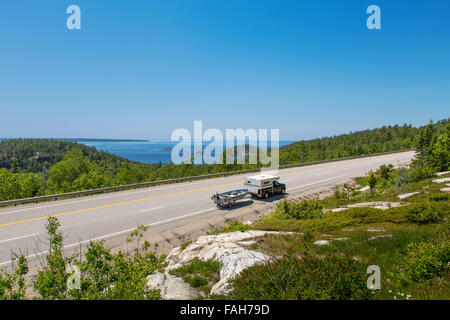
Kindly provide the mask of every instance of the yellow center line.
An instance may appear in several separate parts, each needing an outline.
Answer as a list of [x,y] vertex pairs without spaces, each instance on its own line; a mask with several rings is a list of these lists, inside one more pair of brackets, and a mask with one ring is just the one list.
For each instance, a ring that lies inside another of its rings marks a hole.
[[162,195],[133,200],[117,203],[106,205],[90,208],[73,211],[45,216],[28,219],[24,220],[16,221],[0,225],[0,227],[3,227],[18,224],[35,221],[46,219],[49,217],[56,217],[69,215],[79,213],[87,212],[100,209],[113,207],[128,204],[140,202],[155,199],[183,194],[211,189],[211,188],[215,188],[227,186],[236,184],[241,183],[241,181],[237,182],[220,185],[202,188],[184,191]]
[[[201,188],[183,191],[172,193],[156,196],[133,200],[111,204],[78,210],[62,213],[44,216],[23,220],[16,221],[3,224],[0,225],[0,227],[4,227],[14,225],[30,222],[42,220],[46,219],[50,217],[57,217],[70,215],[80,213],[88,212],[100,209],[108,208],[145,201],[173,196],[212,189],[244,183],[241,181],[235,182],[219,185]],[[326,167],[309,169],[307,170],[302,170],[290,173],[283,174],[279,176],[285,176],[308,172],[319,170],[323,170],[335,166],[328,166]]]

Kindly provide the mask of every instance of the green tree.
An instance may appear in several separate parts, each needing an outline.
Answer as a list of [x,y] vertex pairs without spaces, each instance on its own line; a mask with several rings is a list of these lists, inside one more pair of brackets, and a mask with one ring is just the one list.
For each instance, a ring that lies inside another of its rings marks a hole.
[[432,146],[431,155],[431,161],[433,165],[437,170],[441,171],[445,171],[449,169],[450,161],[450,124],[447,127],[447,132],[438,136],[436,143]]
[[83,157],[81,150],[77,149],[73,149],[67,153],[63,160],[57,163],[50,168],[49,173],[48,183],[47,183],[49,190],[54,193],[60,193],[69,192],[74,190],[74,182],[82,175],[88,173],[89,165],[89,161]]
[[377,181],[376,175],[375,175],[373,171],[370,171],[367,179],[369,187],[370,187],[371,192],[373,192],[374,187],[375,188]]
[[419,154],[418,158],[420,167],[428,163],[427,162],[427,161],[431,152],[431,148],[434,134],[435,133],[435,129],[431,121],[427,126],[421,128],[418,135],[416,139],[415,146],[416,149]]
[[0,170],[0,199],[3,200],[8,200],[20,198],[21,194],[21,188],[19,182],[17,178],[17,174],[10,173],[7,169],[3,168],[1,169]]

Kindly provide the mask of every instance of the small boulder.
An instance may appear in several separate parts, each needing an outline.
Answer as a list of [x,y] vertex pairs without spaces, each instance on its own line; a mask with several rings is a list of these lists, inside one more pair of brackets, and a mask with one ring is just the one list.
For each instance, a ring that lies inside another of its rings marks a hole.
[[345,241],[349,239],[350,238],[344,237],[340,238],[336,238],[332,240],[339,241]]
[[313,243],[316,245],[321,245],[319,246],[326,245],[330,245],[330,241],[326,240],[318,240]]
[[374,240],[386,238],[391,238],[394,236],[391,234],[387,234],[389,235],[381,235],[372,237],[368,240]]
[[370,190],[370,186],[366,186],[357,190],[358,191],[365,192],[369,190]]
[[365,231],[370,232],[384,232],[387,230],[383,229],[369,228]]

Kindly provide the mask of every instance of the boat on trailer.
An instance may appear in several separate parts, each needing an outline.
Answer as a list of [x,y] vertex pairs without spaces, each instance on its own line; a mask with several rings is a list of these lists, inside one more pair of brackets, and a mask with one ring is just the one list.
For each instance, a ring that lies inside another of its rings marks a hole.
[[249,194],[247,189],[241,189],[237,190],[234,190],[222,193],[218,193],[214,194],[211,198],[213,200],[217,207],[226,207],[230,208],[236,201],[246,198]]

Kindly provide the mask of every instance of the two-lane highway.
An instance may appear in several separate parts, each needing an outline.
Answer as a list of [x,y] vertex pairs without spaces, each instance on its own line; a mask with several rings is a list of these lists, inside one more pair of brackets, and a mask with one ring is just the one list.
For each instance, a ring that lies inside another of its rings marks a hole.
[[[244,175],[196,181],[189,183],[182,183],[80,198],[0,209],[0,266],[7,266],[14,254],[23,254],[31,258],[46,251],[47,245],[45,230],[46,219],[50,215],[57,217],[61,223],[65,248],[77,247],[87,243],[91,240],[110,239],[129,232],[139,225],[156,225],[199,215],[216,211],[220,214],[210,199],[213,193],[242,188]],[[400,153],[367,158],[362,158],[280,170],[281,182],[286,183],[288,193],[321,185],[335,184],[353,177],[364,175],[370,170],[378,168],[381,164],[401,164],[409,162],[414,156],[413,152]]]

